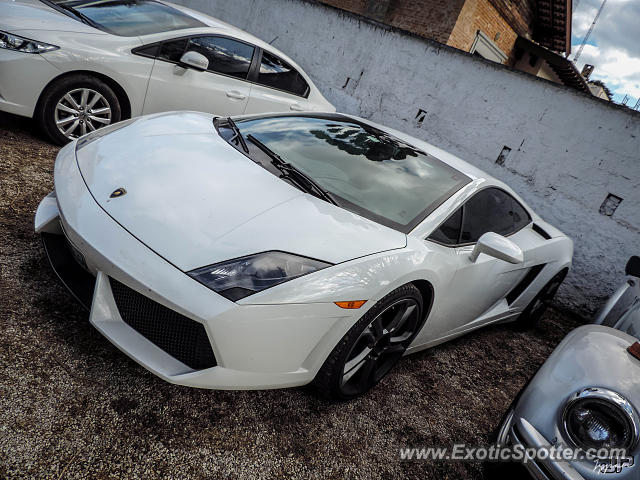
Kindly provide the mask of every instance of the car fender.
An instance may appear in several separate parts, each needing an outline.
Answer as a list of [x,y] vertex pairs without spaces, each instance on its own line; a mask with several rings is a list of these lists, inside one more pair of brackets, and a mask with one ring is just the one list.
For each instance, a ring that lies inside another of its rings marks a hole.
[[298,303],[329,303],[352,300],[367,300],[367,309],[386,295],[402,285],[418,280],[428,281],[432,286],[436,297],[439,290],[448,284],[453,270],[447,266],[446,259],[439,255],[436,250],[414,238],[408,237],[407,247],[385,251],[344,262],[252,295],[238,302],[240,304],[275,304]]
[[[107,77],[117,84],[127,95],[131,110],[131,116],[141,115],[148,82],[155,60],[132,54],[131,49],[142,44],[137,37],[117,37],[113,35],[104,35],[82,34],[62,32],[49,32],[54,34],[49,42],[63,46],[59,49],[42,55],[44,59],[60,71],[61,76],[76,72],[88,74],[94,73]],[[45,38],[44,32],[37,32],[40,38]],[[59,76],[52,79],[54,82]]]

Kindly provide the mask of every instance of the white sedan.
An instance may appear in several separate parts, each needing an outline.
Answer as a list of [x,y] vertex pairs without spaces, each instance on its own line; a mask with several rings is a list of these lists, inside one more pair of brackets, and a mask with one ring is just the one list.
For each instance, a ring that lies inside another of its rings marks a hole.
[[159,114],[122,122],[85,136],[61,149],[55,165],[55,191],[43,200],[36,213],[35,229],[42,234],[51,262],[63,281],[90,310],[90,322],[126,354],[167,381],[197,387],[224,389],[254,389],[296,386],[314,382],[322,394],[342,400],[361,395],[378,382],[405,353],[416,352],[494,322],[516,320],[525,325],[538,321],[571,265],[573,246],[569,238],[535,214],[509,187],[461,160],[422,141],[355,117],[339,114],[277,114],[224,118],[202,113],[184,112]]
[[172,110],[199,110],[221,115],[291,111],[336,111],[300,67],[280,51],[241,30],[198,12],[179,6],[152,0],[0,0],[0,111],[35,118],[45,133],[59,145],[104,126],[130,117]]

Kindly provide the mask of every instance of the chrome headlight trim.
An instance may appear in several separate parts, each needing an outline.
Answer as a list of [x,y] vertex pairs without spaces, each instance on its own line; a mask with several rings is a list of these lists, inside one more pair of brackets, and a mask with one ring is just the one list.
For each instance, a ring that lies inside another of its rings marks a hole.
[[601,387],[588,387],[578,391],[569,397],[565,403],[562,411],[561,422],[561,429],[568,441],[574,446],[578,448],[584,448],[576,442],[568,426],[568,416],[574,406],[578,403],[587,400],[594,400],[606,404],[618,411],[626,421],[630,431],[630,439],[629,444],[625,447],[629,452],[637,445],[640,435],[640,417],[635,409],[627,399],[618,393],[609,389]]

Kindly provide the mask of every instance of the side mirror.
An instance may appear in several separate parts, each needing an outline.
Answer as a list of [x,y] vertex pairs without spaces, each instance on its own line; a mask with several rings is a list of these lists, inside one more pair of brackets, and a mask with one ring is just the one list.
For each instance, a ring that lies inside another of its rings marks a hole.
[[183,54],[178,63],[180,67],[186,68],[190,68],[194,69],[198,71],[206,71],[209,65],[209,60],[203,55],[197,52],[193,51],[188,51]]
[[494,232],[488,232],[481,236],[477,242],[469,258],[471,262],[475,262],[481,253],[485,254],[512,264],[518,264],[524,262],[524,255],[521,249],[514,243],[508,239]]
[[636,256],[632,256],[629,260],[626,265],[625,271],[626,275],[632,276],[640,278],[640,257]]

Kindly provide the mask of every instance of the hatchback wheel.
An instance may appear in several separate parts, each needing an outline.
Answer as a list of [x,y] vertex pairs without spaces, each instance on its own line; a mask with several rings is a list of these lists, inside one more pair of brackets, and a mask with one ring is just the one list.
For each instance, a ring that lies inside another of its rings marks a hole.
[[380,381],[392,368],[403,355],[417,333],[422,321],[423,300],[418,289],[412,285],[405,285],[390,293],[372,307],[346,334],[327,359],[315,379],[315,386],[324,397],[340,400],[347,400],[364,394]]
[[73,75],[62,79],[46,90],[40,102],[37,116],[39,123],[47,135],[55,142],[62,145],[83,135],[115,122],[121,120],[121,109],[119,101],[112,89],[99,79],[86,75]]

